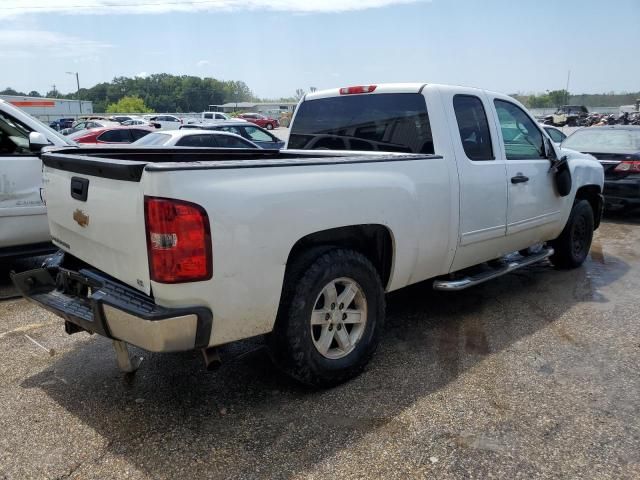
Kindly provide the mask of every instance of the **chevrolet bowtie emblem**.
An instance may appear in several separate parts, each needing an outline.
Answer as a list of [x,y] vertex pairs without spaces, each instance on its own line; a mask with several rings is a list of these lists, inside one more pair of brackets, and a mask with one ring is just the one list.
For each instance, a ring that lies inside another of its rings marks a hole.
[[73,214],[73,218],[76,222],[79,225],[84,228],[84,227],[88,226],[89,222],[89,216],[79,209],[76,209]]

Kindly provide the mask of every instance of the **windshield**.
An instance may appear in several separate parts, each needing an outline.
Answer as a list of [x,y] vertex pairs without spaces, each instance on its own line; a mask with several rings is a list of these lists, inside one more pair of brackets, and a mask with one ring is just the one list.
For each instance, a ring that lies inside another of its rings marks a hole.
[[132,143],[132,145],[140,146],[163,145],[171,139],[171,135],[167,134],[159,133],[151,133]]
[[562,144],[562,146],[568,148],[584,152],[600,152],[605,153],[610,152],[633,153],[640,150],[640,129],[590,129],[586,128],[577,131],[567,138]]
[[300,106],[295,118],[289,141],[288,148],[307,149],[368,150],[415,153],[434,153],[431,130],[424,97],[420,94],[400,94],[346,95],[305,101]]

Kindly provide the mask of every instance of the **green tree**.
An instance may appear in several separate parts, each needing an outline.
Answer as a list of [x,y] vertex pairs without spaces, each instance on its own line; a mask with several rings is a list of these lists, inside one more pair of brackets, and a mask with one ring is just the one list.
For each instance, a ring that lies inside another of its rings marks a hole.
[[548,92],[548,98],[549,96],[551,106],[555,107],[559,107],[568,103],[569,97],[569,92],[563,89],[561,90],[555,90]]
[[109,104],[106,110],[107,113],[152,113],[155,111],[147,107],[144,102],[142,98],[135,96],[125,96],[116,102]]
[[1,91],[0,90],[0,94],[5,95],[12,95],[21,96],[25,96],[27,95],[23,92],[17,91],[10,87],[8,87]]

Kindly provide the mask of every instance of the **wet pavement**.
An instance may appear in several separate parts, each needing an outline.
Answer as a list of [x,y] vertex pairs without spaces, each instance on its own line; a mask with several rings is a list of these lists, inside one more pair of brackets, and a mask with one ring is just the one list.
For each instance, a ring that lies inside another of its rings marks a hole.
[[21,300],[0,301],[0,478],[150,479],[155,478],[574,478],[610,479],[640,478],[640,296],[640,220],[621,216],[608,219],[597,233],[591,255],[583,267],[572,271],[555,271],[548,263],[536,265],[461,293],[434,292],[424,283],[389,295],[387,324],[381,347],[363,376],[329,391],[309,391],[288,380],[273,367],[259,338],[224,350],[222,368],[207,373],[198,354],[154,354],[138,351],[146,359],[135,376],[124,376],[117,369],[109,340],[82,333],[67,337],[58,318]]

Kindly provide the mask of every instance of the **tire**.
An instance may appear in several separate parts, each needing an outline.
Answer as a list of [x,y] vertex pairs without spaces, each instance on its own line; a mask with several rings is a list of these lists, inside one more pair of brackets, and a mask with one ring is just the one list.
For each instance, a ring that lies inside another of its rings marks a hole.
[[555,252],[549,259],[556,267],[569,269],[579,267],[585,260],[589,252],[593,236],[594,226],[594,219],[592,207],[587,200],[577,200],[573,206],[568,221],[559,237],[550,242]]
[[268,130],[273,130],[274,127],[272,123],[268,123],[265,128]]
[[[328,388],[344,382],[358,375],[364,368],[374,353],[379,342],[385,314],[385,302],[384,291],[377,271],[368,259],[356,251],[344,249],[331,249],[323,251],[309,262],[309,255],[303,255],[288,272],[276,324],[268,340],[271,355],[277,365],[286,373],[301,383],[318,388]],[[356,292],[347,305],[340,304],[341,296],[347,292]],[[329,303],[333,297],[336,301]]]

